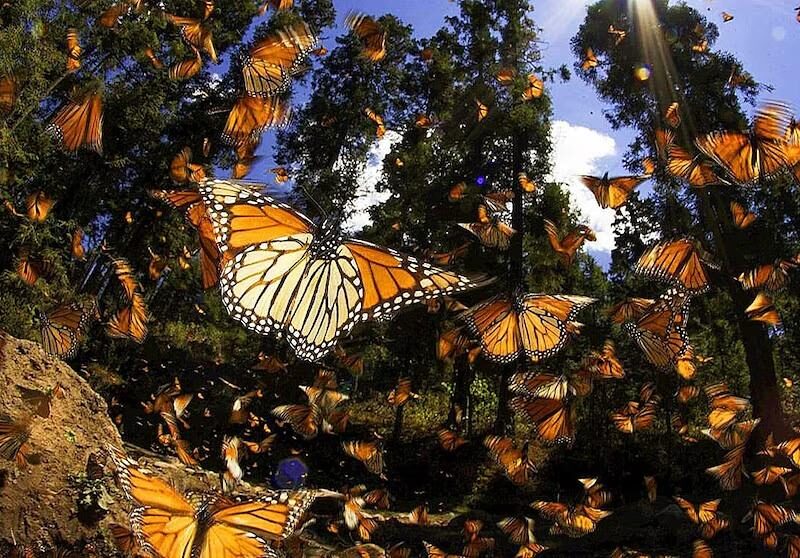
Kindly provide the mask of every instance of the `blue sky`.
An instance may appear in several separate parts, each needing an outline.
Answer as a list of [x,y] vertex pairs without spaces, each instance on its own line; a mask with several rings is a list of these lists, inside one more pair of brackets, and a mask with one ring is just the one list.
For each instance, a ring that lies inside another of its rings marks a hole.
[[[553,178],[565,182],[588,223],[598,232],[598,242],[587,246],[601,264],[607,264],[613,239],[610,227],[614,215],[613,210],[599,210],[588,192],[575,178],[580,174],[601,174],[607,170],[612,174],[625,173],[620,161],[633,134],[627,130],[612,131],[602,114],[603,105],[598,101],[594,91],[576,75],[569,82],[548,84],[554,107],[554,137],[556,141]],[[800,23],[796,22],[794,9],[798,0],[686,0],[687,4],[702,12],[720,27],[720,37],[714,48],[734,54],[758,81],[773,87],[773,91],[764,93],[762,98],[788,101],[796,110],[800,110],[800,88],[797,84],[797,57],[800,44]],[[534,9],[532,16],[541,30],[543,66],[555,68],[567,63],[571,69],[573,62],[569,42],[585,15],[586,0],[544,0],[532,2]],[[457,4],[446,0],[334,0],[339,20],[350,10],[361,11],[374,15],[391,13],[413,26],[417,37],[430,36],[443,25],[445,16],[457,14]],[[262,181],[264,170],[272,167],[271,152],[273,145],[271,134],[267,134],[259,151],[264,160],[252,170],[249,179]],[[333,44],[333,34],[346,32],[341,28],[326,31],[330,48]],[[722,10],[732,13],[734,20],[722,24]],[[373,182],[380,168],[371,168]]]

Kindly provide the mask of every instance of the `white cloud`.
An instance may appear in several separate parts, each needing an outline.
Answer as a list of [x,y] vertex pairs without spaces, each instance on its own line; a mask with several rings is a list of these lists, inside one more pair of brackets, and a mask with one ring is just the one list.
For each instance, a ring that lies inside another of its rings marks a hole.
[[553,145],[552,160],[552,173],[548,180],[566,184],[572,203],[580,212],[585,223],[595,231],[598,240],[585,244],[587,250],[595,252],[610,252],[616,246],[612,227],[615,216],[614,210],[600,208],[591,192],[580,180],[579,175],[601,175],[605,172],[602,161],[617,154],[615,140],[610,136],[589,128],[572,125],[565,121],[557,120],[553,122],[551,132]]
[[375,141],[369,150],[365,167],[357,179],[358,185],[355,198],[346,209],[350,216],[343,225],[344,230],[358,231],[371,223],[369,209],[386,201],[390,196],[390,192],[378,192],[375,188],[383,176],[383,161],[387,154],[391,151],[394,144],[403,138],[399,133],[388,130],[383,137]]

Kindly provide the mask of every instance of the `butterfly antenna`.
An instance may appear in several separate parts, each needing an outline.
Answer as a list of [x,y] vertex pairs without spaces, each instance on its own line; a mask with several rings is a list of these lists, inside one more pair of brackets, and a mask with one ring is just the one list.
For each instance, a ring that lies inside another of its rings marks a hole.
[[304,186],[298,185],[299,187],[305,195],[308,200],[310,200],[317,209],[323,218],[327,218],[328,214],[323,208],[309,192]]

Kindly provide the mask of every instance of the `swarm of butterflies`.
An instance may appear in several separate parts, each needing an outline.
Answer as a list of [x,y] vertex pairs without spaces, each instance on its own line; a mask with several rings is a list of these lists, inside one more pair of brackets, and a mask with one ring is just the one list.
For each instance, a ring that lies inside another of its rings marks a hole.
[[[343,351],[340,343],[358,323],[388,319],[415,303],[457,314],[460,325],[439,335],[437,357],[522,365],[510,379],[511,408],[530,423],[539,442],[569,446],[575,441],[575,404],[592,393],[595,383],[626,377],[612,340],[586,355],[575,373],[531,372],[526,363],[539,363],[559,353],[585,326],[575,318],[597,300],[587,296],[503,291],[467,309],[452,296],[493,284],[492,277],[457,273],[451,267],[468,252],[471,243],[417,257],[343,235],[338,226],[319,225],[298,210],[262,192],[261,186],[237,181],[248,173],[265,130],[287,125],[292,111],[282,96],[307,67],[307,57],[326,53],[313,29],[299,21],[258,40],[242,61],[242,94],[231,109],[219,139],[237,154],[231,179],[211,178],[187,146],[175,155],[168,172],[179,189],[153,191],[151,196],[182,212],[198,236],[202,288],[218,287],[228,314],[248,330],[284,338],[299,359],[317,362],[332,353],[352,371],[363,371],[363,359]],[[388,491],[357,486],[338,492],[320,489],[275,490],[257,498],[235,496],[244,475],[241,459],[268,451],[276,436],[248,407],[264,394],[260,388],[235,397],[228,422],[263,427],[260,441],[225,436],[219,449],[224,465],[221,492],[181,493],[114,447],[105,448],[131,506],[130,527],[114,526],[113,533],[120,548],[131,556],[248,558],[285,556],[287,541],[302,532],[307,511],[318,497],[342,501],[341,518],[328,524],[328,531],[366,542],[388,517],[406,524],[433,524],[424,505],[407,513],[391,512]],[[644,250],[633,271],[666,287],[656,299],[630,297],[608,308],[609,319],[623,328],[657,370],[680,376],[669,424],[688,442],[693,441],[681,407],[704,392],[709,406],[707,435],[725,452],[722,463],[706,469],[724,491],[737,490],[746,479],[758,486],[780,483],[788,499],[800,489],[800,437],[776,443],[770,438],[761,452],[767,464],[757,471],[745,471],[745,448],[758,420],[746,418],[751,404],[721,383],[702,387],[691,383],[697,368],[709,359],[693,351],[687,331],[691,301],[709,290],[719,267],[700,241],[686,237],[660,242]],[[659,168],[693,188],[746,186],[784,173],[800,181],[800,129],[787,105],[771,101],[759,109],[748,131],[723,130],[696,137],[692,146],[677,144],[675,132],[683,118],[679,102],[672,102],[660,116],[664,126],[653,130],[656,158],[642,161],[642,175],[581,177],[601,208],[619,209]],[[67,360],[74,358],[91,323],[106,314],[106,334],[143,343],[149,318],[145,293],[130,263],[104,245],[99,250],[119,289],[119,307],[99,309],[95,297],[38,312],[45,351]],[[321,435],[343,436],[340,449],[378,479],[386,480],[383,438],[347,439],[348,402],[333,373],[322,368],[311,386],[299,386],[306,401],[273,407],[271,417],[306,441]],[[580,537],[595,531],[615,497],[595,478],[580,478],[581,495],[572,501],[533,501],[530,506],[557,536]],[[474,222],[458,224],[483,246],[505,252],[513,242],[513,206],[537,191],[538,185],[523,172],[511,189],[482,193]],[[46,128],[61,148],[71,153],[83,148],[102,153],[103,104],[101,92],[90,92],[60,108]],[[156,438],[190,468],[202,458],[181,435],[189,427],[186,410],[194,398],[175,379],[143,404],[143,413],[160,417]],[[746,318],[779,328],[782,321],[770,295],[789,284],[791,271],[800,265],[800,253],[744,271],[736,278],[746,291],[756,291]],[[161,14],[179,33],[194,55],[169,66],[170,80],[189,79],[201,70],[204,55],[217,62],[209,20],[215,13],[213,1],[203,0],[201,17]],[[756,501],[750,514],[755,538],[767,549],[785,548],[789,557],[800,557],[800,538],[781,528],[800,519],[786,506]],[[712,540],[731,523],[719,510],[721,499],[696,505],[677,495],[674,500],[699,535],[688,552],[696,558],[713,557]],[[526,444],[520,448],[510,437],[489,436],[482,442],[491,460],[515,486],[531,482],[537,469]],[[635,400],[609,413],[609,422],[627,436],[652,428],[665,396],[646,381]],[[37,462],[29,447],[30,420],[0,416],[0,455],[24,468]],[[361,43],[363,57],[375,64],[385,59],[387,35],[375,18],[352,12],[344,22]],[[597,238],[585,224],[565,232],[545,218],[543,231],[561,266],[570,267],[583,244]],[[450,554],[425,541],[424,551],[433,558],[493,555],[495,543],[477,519],[465,522],[462,554]],[[534,557],[546,550],[534,537],[534,520],[523,515],[502,519],[497,526],[518,549],[516,557]],[[524,84],[519,102],[532,102],[544,93],[543,79],[502,68],[494,76],[501,88]],[[21,249],[15,271],[29,286],[51,275],[50,262]],[[28,195],[24,214],[6,200],[9,212],[36,223],[45,220],[56,201],[39,191]],[[113,28],[126,16],[145,17],[141,0],[114,3],[98,17],[97,25]],[[186,268],[195,255],[188,248],[174,257],[152,253],[147,276],[158,281],[173,259]],[[82,51],[78,30],[69,29],[66,39],[66,72],[79,71]],[[386,402],[397,409],[416,400],[409,378],[400,378]],[[360,544],[352,548],[353,556],[411,556],[411,549],[400,544],[387,550]],[[469,441],[444,426],[435,432],[443,451],[458,453]],[[13,76],[0,79],[0,110],[12,109],[20,92]],[[743,231],[758,219],[741,202],[730,203],[730,223]],[[60,391],[26,395],[25,399],[42,417]],[[493,117],[492,106],[474,98],[475,126]],[[261,355],[256,369],[274,372],[287,369],[275,356]],[[471,186],[459,181],[444,194],[453,204],[462,201]],[[71,254],[78,261],[86,257],[81,229],[71,235]],[[383,116],[368,107],[363,110],[381,138],[388,128]],[[414,118],[414,127],[428,130],[441,124],[436,116],[420,113]],[[293,0],[265,0],[260,9],[289,10]],[[589,48],[581,69],[592,72],[602,63]],[[645,476],[646,499],[657,501],[657,479]],[[608,32],[616,45],[626,39],[626,31],[612,26]],[[158,72],[165,66],[150,49],[144,56]],[[272,168],[278,184],[289,181],[288,168]],[[691,48],[699,54],[707,50],[707,41],[699,36]],[[645,556],[620,547],[611,556]],[[201,153],[207,158],[212,140],[205,139]],[[435,54],[425,48],[420,58],[430,61]]]

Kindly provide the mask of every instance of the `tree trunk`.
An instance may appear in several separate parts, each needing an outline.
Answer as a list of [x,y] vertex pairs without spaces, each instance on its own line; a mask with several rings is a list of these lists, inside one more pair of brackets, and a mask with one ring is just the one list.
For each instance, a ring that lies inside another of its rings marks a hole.
[[401,405],[396,408],[395,418],[392,435],[392,443],[395,445],[399,443],[403,425],[403,421],[404,409],[405,405]]
[[454,381],[454,389],[451,401],[448,417],[448,426],[456,430],[461,431],[464,420],[469,412],[469,407],[470,389],[472,381],[471,367],[468,360],[468,356],[466,354],[456,357],[454,363],[455,374]]
[[745,310],[752,301],[753,296],[744,290],[734,277],[745,268],[746,264],[743,256],[745,246],[736,237],[739,232],[732,224],[728,205],[719,192],[708,193],[704,190],[701,195],[701,206],[704,221],[710,225],[718,255],[722,261],[722,271],[726,279],[725,288],[732,301],[749,371],[750,387],[753,416],[761,420],[757,432],[757,440],[764,440],[767,434],[772,433],[778,441],[790,435],[791,431],[784,418],[776,376],[772,342],[763,324],[748,320],[745,316]]
[[510,392],[508,384],[511,374],[513,374],[513,368],[509,366],[504,366],[499,379],[498,392],[497,390],[498,401],[495,422],[493,430],[497,435],[504,436],[513,434],[513,417],[509,406],[510,396]]

